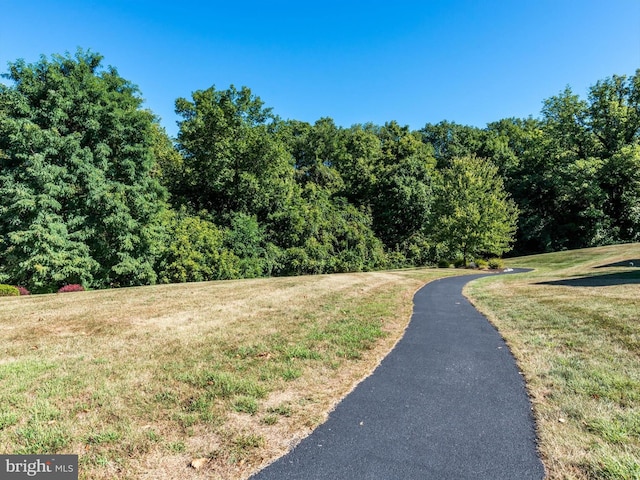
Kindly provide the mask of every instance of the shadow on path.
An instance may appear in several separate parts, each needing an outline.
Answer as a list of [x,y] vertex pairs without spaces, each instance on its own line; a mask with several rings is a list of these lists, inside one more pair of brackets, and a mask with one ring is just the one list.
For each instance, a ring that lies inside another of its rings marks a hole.
[[544,478],[544,469],[538,456],[533,418],[523,379],[508,348],[499,333],[470,303],[460,292],[467,282],[486,275],[469,275],[444,278],[431,282],[416,293],[412,318],[404,336],[373,373],[355,388],[335,409],[326,421],[289,453],[253,476],[254,480],[373,479],[538,480]]

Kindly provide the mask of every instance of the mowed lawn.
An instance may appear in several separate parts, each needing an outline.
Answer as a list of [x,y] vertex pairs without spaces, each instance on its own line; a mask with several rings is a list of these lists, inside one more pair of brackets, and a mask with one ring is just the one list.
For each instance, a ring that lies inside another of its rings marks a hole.
[[[426,282],[440,276],[474,272],[450,269],[421,269],[401,271],[200,283],[0,299],[0,453],[75,453],[80,455],[80,478],[103,479],[245,478],[296,444],[324,419],[332,407],[375,367],[401,336],[410,318],[413,293]],[[640,478],[640,245],[635,244],[510,259],[507,265],[536,268],[532,273],[479,280],[469,285],[466,291],[507,339],[527,380],[537,422],[541,453],[550,478]]]
[[402,334],[410,318],[413,293],[429,279],[466,271],[436,269],[183,284],[0,299],[0,452],[18,454],[79,453],[80,478],[107,479],[243,478],[283,453],[324,420],[331,408],[377,365]]
[[510,259],[509,265],[535,268],[536,272],[475,282],[468,285],[466,291],[479,309],[486,313],[509,343],[526,378],[533,404],[542,455],[550,479],[640,479],[640,243]]

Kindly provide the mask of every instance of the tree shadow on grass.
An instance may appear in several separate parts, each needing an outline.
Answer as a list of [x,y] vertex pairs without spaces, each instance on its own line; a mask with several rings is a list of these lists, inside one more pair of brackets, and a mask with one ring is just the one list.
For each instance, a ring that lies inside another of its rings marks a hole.
[[600,265],[593,268],[602,268],[617,267],[636,268],[640,268],[640,259],[628,259],[630,260],[625,260],[618,262],[613,263],[604,265]]
[[640,268],[636,271],[632,271],[609,274],[601,275],[593,275],[567,279],[536,283],[542,285],[571,286],[578,287],[601,287],[632,284],[640,284]]

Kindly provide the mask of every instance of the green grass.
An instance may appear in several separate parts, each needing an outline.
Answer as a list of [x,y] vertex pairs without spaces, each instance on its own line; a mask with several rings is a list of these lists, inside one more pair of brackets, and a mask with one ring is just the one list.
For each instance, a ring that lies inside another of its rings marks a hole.
[[[485,312],[508,342],[527,380],[536,418],[541,452],[550,479],[640,479],[640,271],[637,260],[640,256],[640,244],[631,244],[510,259],[508,265],[535,268],[532,273],[481,280],[468,285],[467,293],[481,310]],[[634,260],[635,267],[628,265]]]
[[256,398],[249,396],[241,395],[234,399],[232,403],[233,409],[237,412],[242,413],[246,413],[251,415],[255,415],[258,411],[258,402]]
[[322,422],[334,404],[368,374],[401,336],[410,317],[413,293],[427,280],[466,271],[422,270],[171,285],[87,292],[70,295],[38,295],[0,298],[0,451],[8,453],[78,453],[81,479],[135,479],[144,474],[157,479],[196,478],[203,473],[187,467],[193,458],[208,458],[204,469],[223,478],[245,478]]
[[[244,478],[282,453],[325,419],[334,404],[368,374],[402,335],[411,315],[413,293],[428,280],[471,272],[451,269],[413,269],[388,272],[170,285],[78,293],[74,295],[40,295],[0,298],[0,450],[9,453],[79,453],[81,479],[136,479],[145,474],[150,478]],[[534,407],[543,459],[550,478],[640,479],[637,460],[640,456],[640,281],[637,269],[629,268],[622,261],[640,258],[640,247],[636,244],[512,259],[506,265],[536,268],[536,272],[511,276],[502,275],[471,283],[468,292],[508,341],[527,380]],[[188,467],[191,459],[207,458],[204,472]]]
[[281,404],[281,405],[275,407],[271,407],[267,409],[268,412],[286,417],[290,417],[292,414],[292,409],[290,405],[285,404]]

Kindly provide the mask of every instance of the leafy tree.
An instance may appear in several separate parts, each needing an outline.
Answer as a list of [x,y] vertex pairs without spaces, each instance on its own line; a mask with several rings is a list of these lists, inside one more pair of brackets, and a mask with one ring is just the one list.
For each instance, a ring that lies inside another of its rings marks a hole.
[[541,128],[543,133],[534,161],[526,167],[537,170],[533,175],[540,183],[530,193],[537,193],[539,198],[533,198],[533,204],[538,211],[534,215],[546,217],[548,220],[542,234],[548,238],[544,249],[548,251],[570,248],[580,248],[605,243],[595,240],[603,236],[607,228],[606,219],[602,210],[603,200],[602,192],[596,179],[601,162],[596,156],[594,139],[587,129],[588,117],[587,104],[572,92],[570,88],[566,88],[561,94],[546,100],[544,104]]
[[598,82],[590,89],[588,99],[584,100],[567,88],[558,95],[545,100],[541,119],[508,119],[489,124],[481,151],[497,165],[505,181],[505,186],[519,206],[521,212],[515,250],[519,253],[529,253],[599,245],[637,239],[640,231],[635,212],[640,199],[637,188],[637,162],[635,153],[640,134],[640,76],[637,71],[633,77],[615,76]]
[[179,197],[195,211],[204,209],[212,214],[217,222],[229,224],[229,213],[237,212],[257,216],[259,222],[263,222],[269,213],[283,207],[291,193],[294,182],[291,156],[287,151],[286,146],[275,134],[278,120],[248,88],[237,89],[232,86],[227,90],[221,91],[211,88],[194,92],[192,102],[180,97],[176,102],[176,111],[184,118],[179,124],[178,147],[183,156],[183,172],[178,190]]
[[599,184],[605,196],[603,210],[610,222],[613,241],[637,241],[640,237],[640,222],[638,222],[637,211],[640,204],[640,191],[638,185],[640,166],[638,154],[640,147],[640,68],[632,77],[616,76],[597,82],[589,91],[589,128],[595,138],[597,156],[603,161],[599,174]]
[[600,183],[604,192],[606,192],[606,202],[603,208],[611,220],[612,242],[635,242],[640,241],[640,142],[636,141],[634,143],[624,146],[604,162],[598,174]]
[[437,186],[433,221],[430,231],[434,241],[443,246],[448,255],[462,255],[464,262],[471,258],[485,254],[500,255],[508,251],[514,239],[518,212],[516,205],[504,190],[503,183],[496,167],[487,160],[472,156],[452,159],[449,167],[443,170]]
[[159,124],[155,123],[151,127],[150,136],[152,152],[156,160],[152,173],[166,188],[179,197],[182,193],[178,189],[183,183],[182,175],[184,172],[183,158],[166,132]]
[[511,128],[509,136],[509,145],[518,159],[507,178],[507,187],[521,208],[521,221],[517,249],[522,253],[585,247],[632,240],[639,238],[640,228],[633,213],[640,200],[637,189],[637,170],[634,152],[640,133],[640,74],[633,77],[616,76],[599,82],[590,89],[588,100],[582,100],[568,88],[545,101],[541,119],[536,126],[530,121],[526,128]]
[[0,236],[0,278],[30,286],[35,291],[54,291],[62,284],[79,282],[93,286],[146,284],[155,281],[155,241],[158,214],[164,207],[166,193],[152,174],[155,163],[150,140],[156,120],[151,113],[141,108],[142,100],[136,87],[118,75],[114,68],[101,69],[101,55],[79,51],[74,57],[66,56],[42,57],[38,63],[28,64],[21,60],[11,64],[7,76],[11,85],[0,85]]
[[231,215],[230,227],[225,238],[225,242],[229,249],[240,258],[239,266],[240,276],[244,278],[248,278],[259,277],[265,275],[271,275],[277,257],[279,253],[277,247],[267,241],[264,227],[259,224],[256,217],[239,212]]
[[297,227],[284,249],[282,258],[280,262],[281,274],[310,274],[373,270],[384,265],[386,260],[382,244],[371,230],[371,217],[342,198],[332,198],[327,190],[310,183],[304,189],[301,202],[295,212],[297,219],[294,223]]
[[336,126],[331,118],[321,118],[313,126],[303,122],[289,121],[285,127],[287,131],[286,140],[294,160],[294,166],[298,182],[303,186],[311,182],[334,193],[344,188],[344,183],[339,172],[336,168],[342,161],[347,154],[343,131]]
[[614,75],[610,78],[599,81],[590,88],[588,107],[588,130],[594,134],[597,154],[601,158],[610,158],[624,148],[638,141],[640,136],[640,69],[631,77]]
[[163,220],[165,227],[164,247],[159,255],[158,268],[159,281],[163,283],[173,283],[215,280],[237,278],[241,277],[240,259],[225,246],[225,232],[214,224],[201,217],[189,215],[186,209],[182,208],[176,212],[171,210],[164,211]]
[[381,127],[377,134],[381,144],[382,158],[376,169],[376,178],[370,198],[374,229],[377,235],[388,248],[396,248],[401,245],[410,245],[409,240],[424,229],[430,216],[433,199],[431,181],[435,165],[431,147],[423,143],[418,132],[411,132],[408,127],[401,127],[395,122],[390,122]]
[[[431,147],[422,142],[420,132],[411,132],[407,126],[402,127],[396,122],[390,122],[381,127],[370,124],[354,126],[344,133],[344,147],[346,154],[341,155],[335,165],[344,182],[345,186],[341,194],[352,203],[371,212],[373,230],[389,250],[407,249],[423,230],[429,217],[432,201],[431,180],[435,164]],[[420,241],[422,249],[424,243]]]
[[382,165],[382,145],[377,134],[377,127],[371,124],[365,125],[355,125],[343,132],[342,140],[347,154],[336,160],[334,166],[339,173],[345,186],[339,194],[356,206],[369,207],[369,202],[374,191],[378,173]]
[[487,158],[486,152],[483,151],[485,140],[485,132],[475,127],[457,124],[454,122],[443,121],[437,124],[428,124],[420,131],[423,141],[431,146],[433,150],[433,155],[437,161],[438,168],[443,168],[449,165],[452,159],[467,156],[475,155]]

